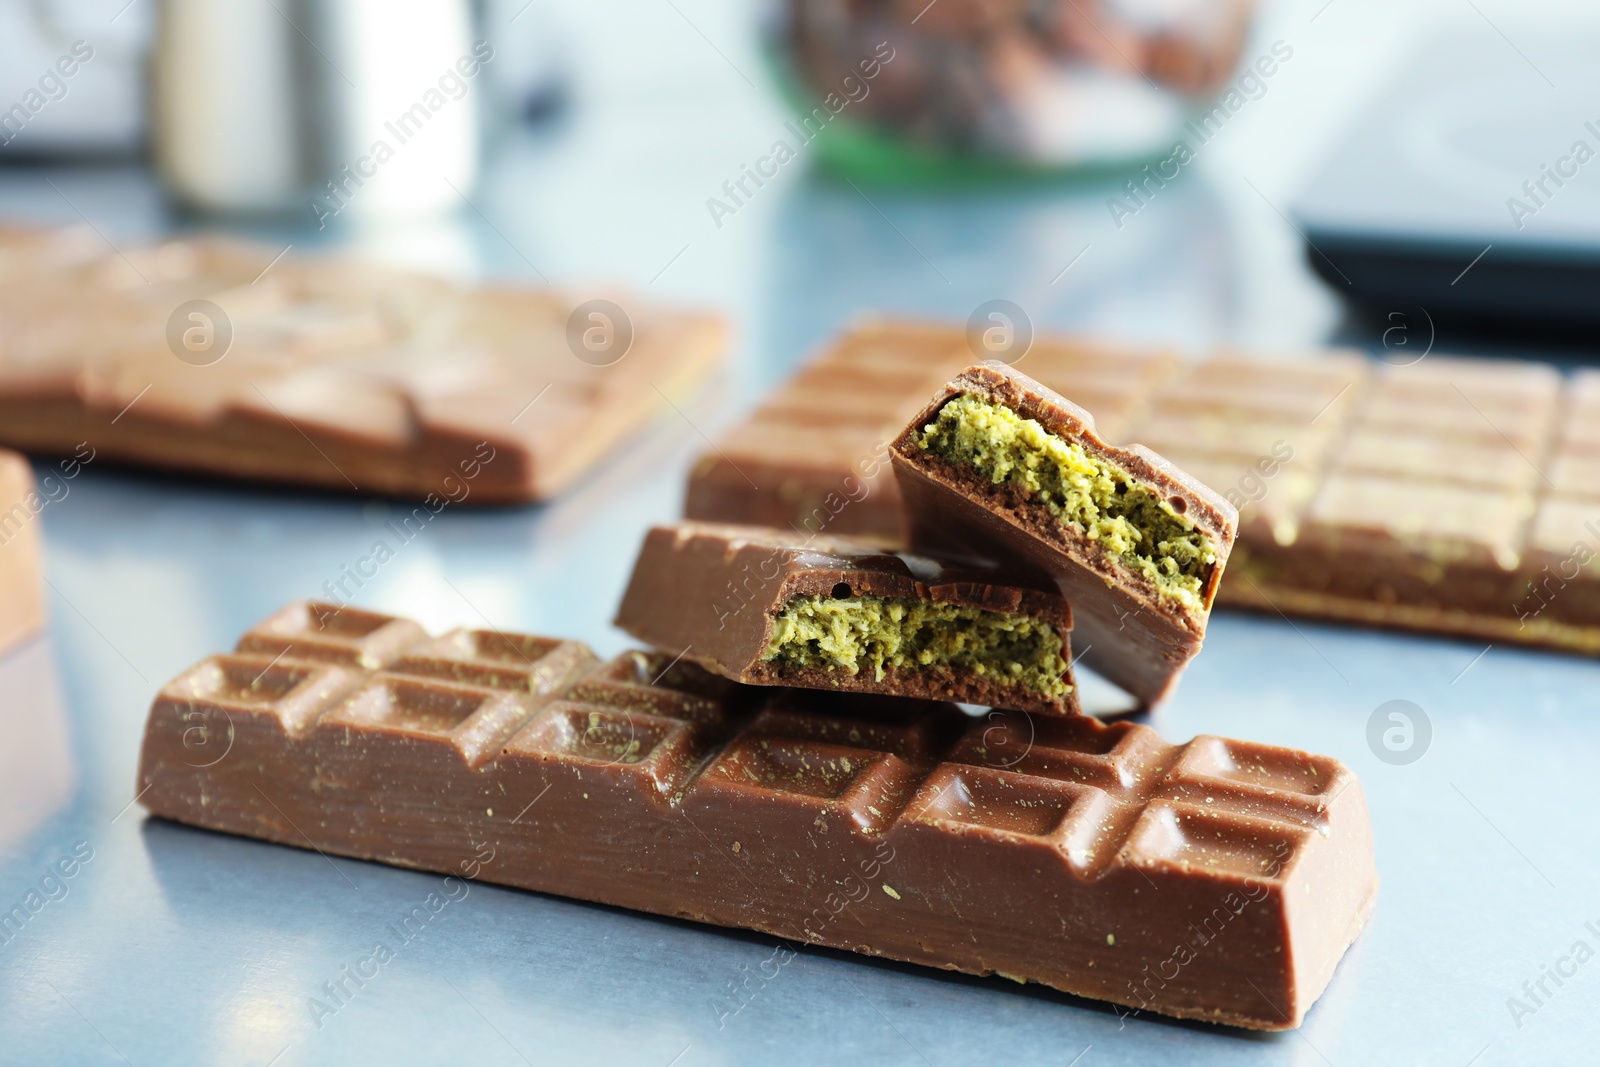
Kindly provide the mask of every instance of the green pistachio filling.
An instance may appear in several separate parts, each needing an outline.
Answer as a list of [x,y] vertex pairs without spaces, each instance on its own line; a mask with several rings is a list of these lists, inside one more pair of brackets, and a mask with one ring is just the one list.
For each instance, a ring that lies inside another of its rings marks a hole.
[[1160,593],[1191,609],[1203,609],[1203,587],[1216,561],[1215,547],[1208,536],[1157,493],[1134,482],[1125,470],[1090,455],[1079,445],[1049,432],[1038,422],[976,395],[964,394],[949,401],[923,430],[919,445],[953,465],[976,469],[994,485],[1005,484],[1105,549],[1125,567],[1148,578]]
[[1064,679],[1068,669],[1061,635],[1049,623],[1026,616],[984,610],[975,607],[897,597],[809,595],[790,600],[778,614],[763,659],[786,667],[841,670],[853,675],[869,668],[880,682],[888,669],[944,669],[975,674],[993,684],[1024,687],[1048,698],[1062,698],[1073,689]]

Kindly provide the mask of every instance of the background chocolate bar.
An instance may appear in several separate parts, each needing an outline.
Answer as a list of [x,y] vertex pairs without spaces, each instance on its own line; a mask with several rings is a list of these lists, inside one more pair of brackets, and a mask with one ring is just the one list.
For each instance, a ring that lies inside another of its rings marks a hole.
[[41,494],[26,459],[12,452],[0,450],[0,656],[44,626],[45,617],[40,566],[40,543],[39,517],[50,498]]
[[945,700],[1037,712],[1068,714],[1080,711],[1072,670],[1072,610],[1049,579],[987,567],[951,568],[929,559],[885,554],[868,543],[840,537],[813,537],[779,529],[690,522],[653,528],[645,537],[615,624],[646,644],[740,682]]
[[445,872],[976,974],[996,973],[1143,1010],[1269,1030],[1298,1026],[1364,922],[1376,895],[1371,837],[1360,783],[1334,759],[1208,736],[1168,747],[1147,727],[1014,712],[973,719],[949,704],[744,686],[660,654],[628,653],[600,666],[570,641],[468,630],[431,641],[409,620],[312,603],[282,610],[239,643],[241,651],[208,658],[161,689],[147,723],[137,790],[149,811],[175,820],[332,853]]
[[[1104,437],[1147,445],[1240,507],[1239,535],[1216,604],[1600,653],[1600,421],[1600,371],[1564,376],[1551,365],[1428,356],[1407,367],[1371,361],[1357,352],[1329,351],[1276,359],[1225,351],[1186,363],[1167,354],[1040,339],[1015,366],[1094,413]],[[757,457],[745,450],[765,414],[735,428],[692,471],[684,511],[692,518],[803,524],[809,530],[851,529],[896,545],[904,540],[896,490],[881,476],[871,485],[853,482],[851,449],[872,455],[866,411],[915,411],[908,380],[884,378],[877,370],[917,363],[945,372],[974,358],[961,329],[876,322],[859,327],[818,360],[852,396],[850,419],[833,417],[824,399],[785,387],[759,411],[785,413],[781,437],[768,440]],[[736,485],[723,470],[759,461],[761,490]],[[849,429],[848,449],[817,447],[843,423]],[[839,486],[865,489],[853,500]]]
[[569,341],[570,301],[554,291],[506,286],[460,287],[438,279],[366,264],[275,256],[275,250],[204,238],[114,252],[92,232],[0,230],[0,323],[6,342],[0,365],[0,443],[29,451],[66,454],[87,437],[107,459],[189,471],[410,498],[451,497],[468,474],[472,498],[483,503],[541,500],[562,490],[662,406],[661,394],[680,394],[705,378],[722,356],[723,326],[710,316],[668,312],[629,301],[609,338],[619,351],[581,358]]
[[[698,460],[688,483],[685,514],[687,518],[797,528],[813,533],[869,535],[901,543],[900,494],[889,467],[889,443],[947,380],[975,359],[963,333],[948,327],[869,319],[837,340]],[[1176,356],[1163,352],[1112,349],[1040,339],[1028,355],[1028,372],[1048,384],[1064,379],[1077,383],[1080,404],[1095,413],[1101,432],[1114,439],[1148,386],[1176,364]]]

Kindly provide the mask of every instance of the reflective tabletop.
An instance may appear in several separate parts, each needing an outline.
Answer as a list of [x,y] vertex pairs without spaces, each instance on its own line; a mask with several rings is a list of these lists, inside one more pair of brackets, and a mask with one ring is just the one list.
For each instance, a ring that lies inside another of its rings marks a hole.
[[[1142,1017],[1050,991],[806,947],[732,1013],[729,998],[774,950],[773,939],[473,882],[402,941],[390,927],[442,887],[440,877],[204,832],[148,818],[133,798],[140,729],[156,688],[287,601],[313,596],[369,549],[398,503],[158,476],[92,463],[42,512],[50,630],[0,661],[0,915],[20,904],[27,921],[0,935],[0,1063],[282,1064],[389,1062],[677,1065],[808,1063],[1112,1065],[1154,1063],[1438,1064],[1582,1062],[1600,1027],[1600,823],[1589,817],[1600,738],[1600,665],[1573,656],[1227,612],[1214,616],[1204,652],[1151,724],[1175,742],[1204,731],[1337,756],[1361,776],[1373,818],[1381,887],[1375,914],[1300,1031],[1269,1035]],[[576,637],[609,654],[628,645],[609,623],[644,529],[677,515],[691,459],[831,334],[869,308],[962,321],[984,300],[1014,300],[1039,327],[1203,350],[1222,343],[1301,350],[1334,338],[1369,339],[1304,265],[1300,241],[1281,212],[1341,123],[1358,113],[1437,4],[1399,14],[1362,0],[1270,4],[1253,48],[1289,40],[1297,58],[1185,175],[1133,216],[1115,220],[1105,204],[1124,178],[1027,183],[1001,189],[901,191],[847,183],[796,162],[732,216],[713,219],[705,200],[767,146],[786,118],[760,72],[753,18],[733,2],[601,3],[564,10],[580,73],[566,114],[499,142],[469,206],[439,223],[331,238],[308,226],[253,227],[246,235],[297,249],[346,240],[401,261],[471,275],[627,287],[649,299],[725,309],[735,328],[729,369],[709,390],[674,398],[575,490],[545,507],[444,511],[357,591],[357,605],[417,617],[433,631],[463,624]],[[196,227],[170,211],[144,168],[110,165],[0,173],[0,217],[46,223],[91,219],[115,243]],[[1370,739],[1380,707],[1408,700],[1416,730],[1398,752]],[[326,992],[380,941],[394,952],[374,978]],[[1516,34],[1517,8],[1485,4],[1486,33]]]

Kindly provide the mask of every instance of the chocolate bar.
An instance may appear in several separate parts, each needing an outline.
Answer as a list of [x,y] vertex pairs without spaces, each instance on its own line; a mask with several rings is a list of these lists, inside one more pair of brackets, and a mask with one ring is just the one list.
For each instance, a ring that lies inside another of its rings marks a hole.
[[652,529],[647,535],[615,621],[618,628],[670,655],[687,658],[724,677],[755,685],[779,685],[935,699],[1046,713],[1076,713],[1079,709],[1071,668],[1072,611],[1052,583],[992,569],[953,569],[923,558],[885,554],[869,543],[843,538],[815,538],[767,528],[686,522]]
[[[1600,443],[1600,372],[1565,375],[1545,364],[1427,357],[1408,367],[1375,362],[1356,352],[1299,353],[1276,359],[1225,351],[1185,364],[1162,351],[1137,352],[1041,337],[1017,366],[1095,414],[1098,429],[1107,439],[1142,442],[1239,508],[1238,536],[1215,604],[1600,654]],[[906,544],[896,492],[873,492],[834,510],[817,501],[852,470],[835,452],[808,448],[803,433],[787,427],[761,451],[761,491],[721,478],[725,465],[745,466],[752,424],[744,424],[721,443],[722,455],[702,457],[692,473],[685,511],[691,518],[801,525],[810,533],[849,528],[889,547]],[[821,362],[848,383],[855,411],[906,409],[909,387],[890,389],[877,378],[881,350],[894,349],[894,367],[915,362],[919,347],[929,366],[947,371],[965,336],[960,329],[874,323],[843,339]],[[1078,354],[1069,362],[1037,361],[1042,345],[1070,347]],[[830,433],[827,410],[807,408],[814,435]],[[1128,366],[1126,388],[1103,397],[1104,382],[1118,380]],[[1079,647],[1087,644],[1082,606],[1077,604]],[[765,406],[782,409],[789,390],[782,390]]]
[[283,610],[240,642],[240,651],[208,658],[161,689],[147,722],[137,791],[156,816],[301,847],[600,902],[974,974],[999,974],[1146,1011],[1269,1030],[1298,1026],[1372,908],[1376,889],[1370,830],[1360,783],[1332,758],[1207,736],[1169,747],[1149,727],[1011,712],[976,719],[945,703],[741,685],[660,653],[629,652],[601,665],[575,642],[478,630],[431,639],[409,620],[305,602]]
[[41,495],[28,462],[15,453],[0,450],[0,656],[44,627],[45,617],[40,566],[40,542],[39,515],[51,498]]
[[[697,460],[688,484],[684,517],[749,525],[790,527],[808,534],[850,534],[903,544],[900,495],[889,462],[889,443],[936,390],[975,359],[964,333],[947,327],[874,319],[862,322],[820,353],[800,374]],[[1025,359],[1034,376],[1046,381],[1070,380],[1079,403],[1095,412],[1101,433],[1115,438],[1123,420],[1137,408],[1143,391],[1166,374],[1177,358],[1169,352],[1087,346],[1072,341],[1040,338],[1029,349]]]
[[1165,698],[1202,644],[1208,615],[1234,539],[1237,511],[1230,503],[1141,445],[1121,450],[1104,442],[1086,410],[1002,363],[990,362],[969,367],[948,383],[891,444],[891,455],[904,502],[911,548],[942,558],[1029,561],[1054,579],[1074,609],[1085,662],[1148,705]]
[[545,499],[563,490],[662,406],[661,394],[679,395],[705,378],[722,355],[722,325],[710,317],[662,311],[630,301],[586,315],[557,292],[511,286],[462,288],[440,280],[365,264],[274,256],[274,251],[206,237],[114,252],[100,238],[78,232],[0,231],[0,325],[6,340],[0,367],[0,443],[39,453],[68,454],[86,438],[103,457],[125,463],[430,501],[506,503]]
[[1477,636],[1486,640],[1544,644],[1592,654],[1600,651],[1600,577],[1589,564],[1600,547],[1600,483],[1582,473],[1582,458],[1592,453],[1582,441],[1584,377],[1565,390],[1562,375],[1549,365],[1430,358],[1411,367],[1378,367],[1354,402],[1345,436],[1328,458],[1318,492],[1300,515],[1294,543],[1249,545],[1237,561],[1245,581],[1230,598],[1247,606]]

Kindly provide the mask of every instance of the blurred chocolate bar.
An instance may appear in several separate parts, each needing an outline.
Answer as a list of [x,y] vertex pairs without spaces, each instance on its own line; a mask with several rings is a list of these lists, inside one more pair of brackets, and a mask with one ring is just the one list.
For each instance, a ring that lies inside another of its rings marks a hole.
[[[1224,351],[1187,363],[1167,354],[1040,337],[1016,366],[1093,414],[1102,437],[1146,445],[1239,508],[1238,536],[1216,604],[1600,654],[1600,372],[1583,370],[1566,378],[1551,365],[1429,356],[1409,366],[1387,364],[1350,352],[1286,353],[1280,358]],[[930,378],[947,377],[973,358],[960,328],[873,322],[853,330],[798,378],[806,388],[784,387],[698,461],[691,475],[685,507],[688,518],[799,526],[813,533],[850,531],[892,546],[906,543],[898,491],[876,461],[884,423],[915,411]],[[848,410],[833,414],[809,383],[830,373],[848,383]],[[759,470],[758,489],[735,483],[738,470]],[[769,423],[775,432],[751,446]]]
[[925,558],[887,554],[868,543],[840,537],[814,537],[780,529],[689,522],[653,528],[646,537],[618,613],[615,625],[655,648],[740,682],[945,700],[1026,711],[1066,714],[1080,710],[1071,668],[1072,610],[1050,580],[983,566],[952,568]]
[[994,361],[969,366],[940,389],[891,444],[891,455],[904,502],[911,549],[949,560],[1027,562],[1054,581],[1074,609],[1085,663],[1150,706],[1169,696],[1186,664],[1200,651],[1211,606],[1234,540],[1238,511],[1224,499],[1142,445],[1123,450],[1105,443],[1087,411],[1020,372]]
[[[759,526],[793,527],[804,532],[861,535],[903,544],[900,492],[890,467],[889,443],[945,382],[975,359],[964,332],[944,326],[875,319],[864,321],[835,341],[696,462],[687,487],[686,517]],[[1146,390],[1169,373],[1178,357],[1165,351],[1120,348],[1040,338],[1026,356],[1029,372],[1045,383],[1070,382],[1076,402],[1093,412],[1102,435],[1119,438],[1126,418],[1137,409]]]
[[0,443],[38,453],[67,454],[82,440],[113,461],[240,478],[411,498],[502,503],[542,500],[563,490],[662,406],[662,394],[679,395],[703,381],[723,354],[723,330],[713,317],[664,311],[630,302],[577,306],[553,291],[506,286],[463,288],[441,280],[366,264],[306,259],[209,237],[114,251],[99,237],[81,231],[0,231]]
[[571,641],[468,630],[431,641],[409,620],[315,603],[291,605],[244,638],[237,652],[209,657],[162,688],[150,712],[136,790],[150,812],[179,821],[301,847],[600,902],[974,974],[998,974],[1145,1011],[1268,1030],[1299,1026],[1373,906],[1377,885],[1362,786],[1338,761],[1292,750],[1205,736],[1169,747],[1149,727],[1013,712],[974,718],[945,703],[744,686],[662,654],[630,652],[602,665]]
[[41,494],[26,459],[14,453],[0,450],[0,656],[44,626],[45,616],[40,565],[40,514],[53,498]]

